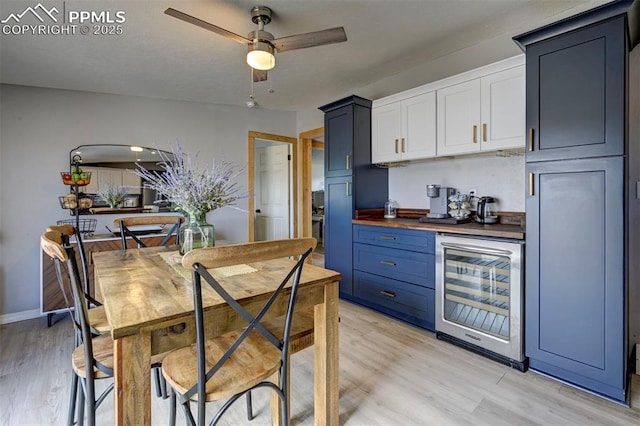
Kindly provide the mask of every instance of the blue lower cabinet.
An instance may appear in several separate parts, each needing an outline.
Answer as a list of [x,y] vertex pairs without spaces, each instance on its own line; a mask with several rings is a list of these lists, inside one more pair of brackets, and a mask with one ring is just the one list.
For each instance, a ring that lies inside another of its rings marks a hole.
[[435,327],[435,233],[430,231],[402,229],[381,226],[353,225],[353,300],[359,303],[418,326],[434,331]]
[[419,286],[356,270],[353,277],[354,281],[354,296],[363,301],[365,305],[408,322],[435,331],[435,294],[433,289]]

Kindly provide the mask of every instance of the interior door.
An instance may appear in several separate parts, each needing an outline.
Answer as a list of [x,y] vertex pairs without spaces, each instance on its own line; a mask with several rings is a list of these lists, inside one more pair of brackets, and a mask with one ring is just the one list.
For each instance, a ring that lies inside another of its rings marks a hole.
[[271,145],[256,148],[255,158],[256,160],[255,187],[260,189],[256,192],[255,233],[255,241],[290,238],[290,157],[289,150],[291,145],[284,143],[275,143]]

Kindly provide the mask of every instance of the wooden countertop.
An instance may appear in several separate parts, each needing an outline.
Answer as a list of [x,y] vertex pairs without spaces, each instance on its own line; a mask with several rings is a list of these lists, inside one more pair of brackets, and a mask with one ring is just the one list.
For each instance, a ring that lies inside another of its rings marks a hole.
[[525,231],[521,226],[515,225],[496,224],[484,225],[472,222],[456,224],[421,223],[417,219],[401,218],[394,219],[372,218],[354,219],[351,223],[361,225],[384,226],[394,228],[424,230],[447,233],[478,236],[504,238],[521,239],[525,239]]

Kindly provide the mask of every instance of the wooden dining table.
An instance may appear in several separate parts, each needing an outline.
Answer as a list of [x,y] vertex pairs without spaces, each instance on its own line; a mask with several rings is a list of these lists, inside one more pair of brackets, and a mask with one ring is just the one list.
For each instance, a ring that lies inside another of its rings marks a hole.
[[[192,285],[188,271],[183,270],[168,247],[154,247],[93,253],[95,283],[106,312],[114,342],[115,425],[151,425],[151,366],[169,351],[195,342],[195,329]],[[316,425],[339,425],[338,397],[338,282],[341,278],[340,273],[305,263],[302,274],[295,309],[314,306],[314,420]],[[218,281],[246,309],[255,314],[276,287],[292,265],[292,259],[280,259],[255,263],[248,260],[236,273],[227,271]],[[232,314],[232,310],[211,288],[203,288],[203,301],[207,336],[214,336],[246,326],[244,319]],[[286,304],[275,302],[267,317],[276,317],[285,314]]]

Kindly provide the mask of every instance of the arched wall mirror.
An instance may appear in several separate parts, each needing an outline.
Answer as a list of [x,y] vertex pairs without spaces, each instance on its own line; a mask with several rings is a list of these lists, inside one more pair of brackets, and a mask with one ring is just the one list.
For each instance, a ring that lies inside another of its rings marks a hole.
[[141,164],[149,170],[163,170],[156,164],[162,160],[160,154],[161,153],[173,160],[173,153],[157,149],[132,145],[102,144],[95,145],[81,145],[71,150],[69,156],[72,165],[74,155],[80,155],[82,166],[103,167],[133,170],[136,162]]
[[[96,194],[107,185],[121,187],[127,195],[121,207],[138,208],[147,208],[152,212],[167,211],[168,203],[164,205],[154,190],[145,186],[140,177],[133,172],[136,168],[136,163],[140,164],[148,170],[164,170],[157,164],[163,160],[161,154],[170,159],[174,158],[173,153],[153,148],[130,145],[104,144],[96,144],[94,145],[81,145],[71,150],[69,154],[70,170],[75,158],[78,159],[83,171],[91,173],[91,182],[79,190],[85,194]],[[107,206],[105,201],[96,196],[93,200],[93,207]]]

